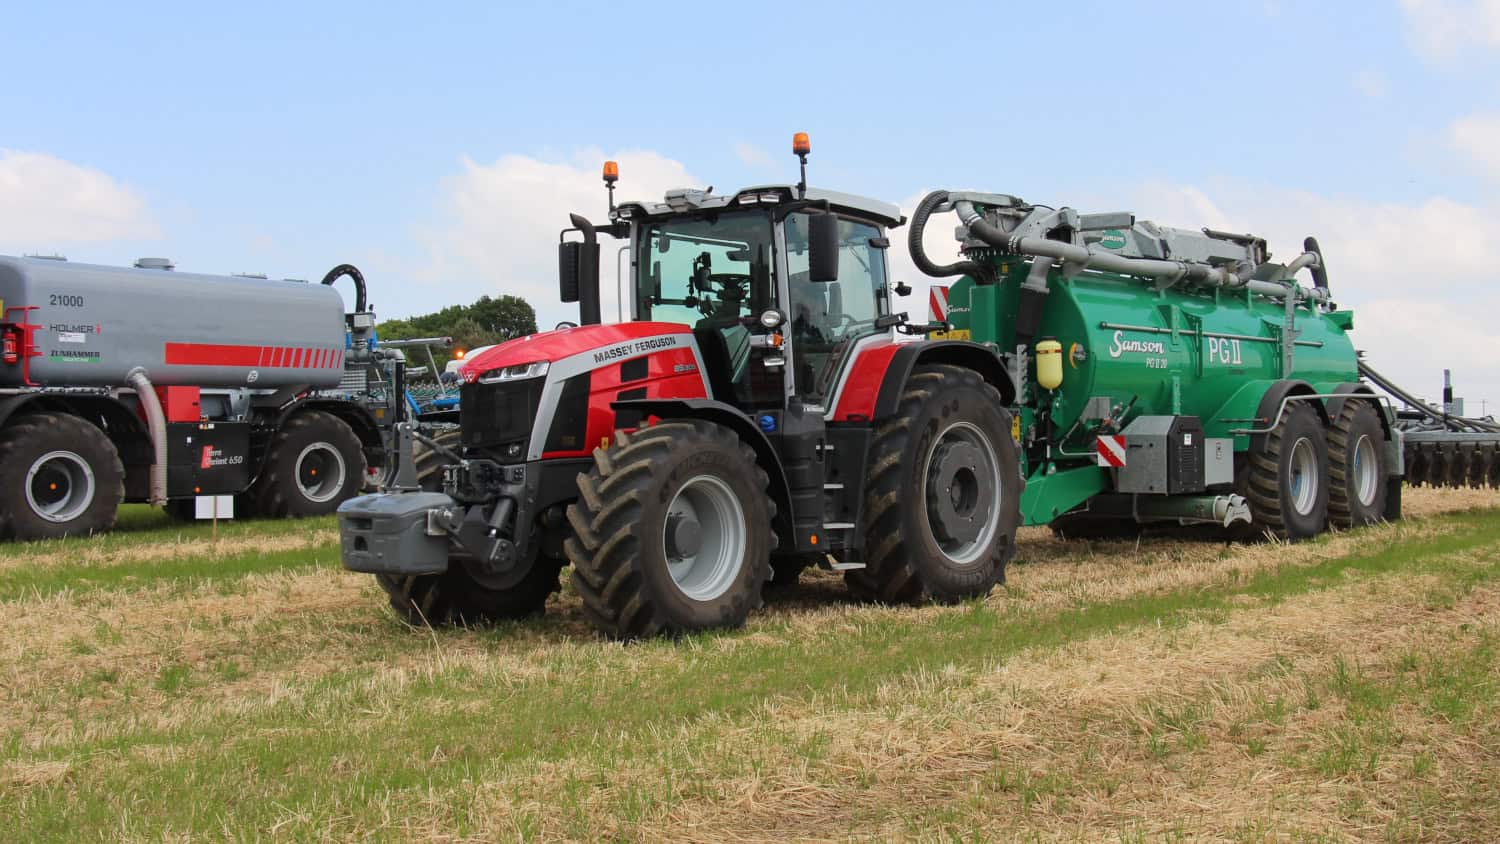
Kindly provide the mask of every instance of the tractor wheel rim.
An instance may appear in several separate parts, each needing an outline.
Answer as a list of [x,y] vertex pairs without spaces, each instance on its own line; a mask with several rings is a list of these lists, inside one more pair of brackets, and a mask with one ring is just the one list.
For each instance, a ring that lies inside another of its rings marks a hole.
[[1293,447],[1289,464],[1291,504],[1297,514],[1306,515],[1311,513],[1318,495],[1318,467],[1316,453],[1310,441],[1305,438],[1296,441]]
[[973,564],[984,556],[998,531],[1003,501],[1003,492],[998,457],[992,444],[979,428],[968,422],[955,422],[942,431],[929,451],[923,469],[921,488],[924,492],[929,530],[932,539],[944,556],[957,565]]
[[1379,462],[1374,443],[1369,436],[1360,436],[1353,450],[1352,470],[1355,481],[1355,493],[1360,504],[1367,507],[1374,503],[1377,495],[1380,481],[1379,474]]
[[95,476],[87,461],[73,451],[55,450],[42,455],[33,462],[28,472],[25,486],[27,502],[33,513],[46,520],[55,523],[67,523],[85,512],[93,501],[96,485]]
[[294,471],[299,492],[308,500],[317,503],[323,503],[334,499],[343,488],[347,469],[343,457],[338,450],[328,443],[318,442],[304,447],[296,460]]
[[[670,576],[679,590],[689,599],[701,602],[716,599],[728,591],[736,580],[745,562],[748,531],[743,508],[737,496],[724,480],[711,475],[699,475],[691,478],[678,490],[668,507],[668,514],[662,528],[662,548]],[[692,541],[680,538],[687,532],[692,532]]]

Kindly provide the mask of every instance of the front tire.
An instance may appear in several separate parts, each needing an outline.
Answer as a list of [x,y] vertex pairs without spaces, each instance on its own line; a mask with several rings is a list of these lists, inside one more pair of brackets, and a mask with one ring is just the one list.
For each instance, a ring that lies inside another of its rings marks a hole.
[[346,422],[324,411],[305,410],[286,420],[272,438],[260,473],[251,490],[257,515],[269,517],[311,517],[333,514],[342,503],[358,494],[364,482],[366,463],[359,439]]
[[113,443],[97,426],[69,414],[39,413],[18,418],[0,432],[0,534],[14,539],[31,540],[90,535],[108,530],[114,524],[118,507],[124,497],[124,468]]
[[1264,435],[1259,447],[1252,446],[1241,488],[1250,505],[1252,514],[1251,530],[1270,533],[1279,538],[1296,542],[1322,533],[1328,521],[1329,484],[1327,439],[1319,415],[1305,402],[1291,402],[1276,427]]
[[[1005,566],[1014,555],[1022,487],[1010,417],[998,392],[974,371],[948,364],[920,367],[908,379],[897,415],[879,425],[874,434],[862,516],[866,568],[846,572],[846,582],[857,596],[889,603],[909,603],[927,599],[946,604],[985,595],[1004,580]],[[921,503],[913,507],[912,494],[921,495]]]
[[776,542],[771,525],[775,509],[767,494],[768,478],[751,449],[730,429],[704,420],[665,422],[633,433],[617,432],[611,445],[594,451],[594,466],[579,478],[579,500],[566,511],[574,534],[564,544],[574,568],[572,581],[590,623],[608,637],[623,639],[743,626],[749,611],[762,605],[761,590],[771,575],[770,556]]
[[1345,529],[1378,523],[1385,518],[1389,491],[1384,431],[1374,407],[1363,401],[1346,401],[1328,431],[1329,498],[1328,505],[1329,520],[1336,528]]

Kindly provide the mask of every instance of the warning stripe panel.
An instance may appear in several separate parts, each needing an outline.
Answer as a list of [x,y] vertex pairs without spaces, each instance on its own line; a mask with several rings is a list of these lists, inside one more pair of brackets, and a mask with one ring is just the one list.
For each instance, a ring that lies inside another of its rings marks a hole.
[[165,342],[164,347],[164,361],[167,365],[188,366],[220,366],[254,368],[331,368],[337,359],[341,364],[342,352],[331,349],[317,349],[310,347],[291,347],[171,342]]
[[1097,465],[1102,467],[1123,468],[1126,464],[1126,438],[1122,435],[1099,435],[1096,441],[1096,449]]

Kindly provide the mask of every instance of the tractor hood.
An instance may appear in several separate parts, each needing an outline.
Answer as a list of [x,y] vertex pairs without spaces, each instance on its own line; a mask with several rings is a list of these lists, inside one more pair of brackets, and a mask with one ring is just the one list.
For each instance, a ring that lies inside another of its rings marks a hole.
[[471,383],[488,371],[542,362],[555,363],[564,359],[591,352],[604,356],[600,361],[629,356],[648,349],[635,349],[634,344],[669,335],[691,335],[690,327],[679,323],[653,322],[634,322],[608,325],[588,325],[543,332],[511,340],[488,349],[465,361],[459,371],[465,383]]

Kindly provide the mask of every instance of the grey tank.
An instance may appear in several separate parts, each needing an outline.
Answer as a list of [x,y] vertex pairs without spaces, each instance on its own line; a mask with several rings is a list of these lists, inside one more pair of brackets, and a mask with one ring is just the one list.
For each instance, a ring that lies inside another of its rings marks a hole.
[[302,384],[317,388],[333,387],[341,380],[345,342],[344,308],[340,294],[329,285],[186,273],[154,268],[130,268],[74,263],[55,259],[0,256],[0,298],[3,302],[3,321],[14,336],[30,335],[24,362],[0,363],[0,387],[41,386],[111,387],[124,385],[128,372],[140,366],[157,386],[244,387],[260,389]]

